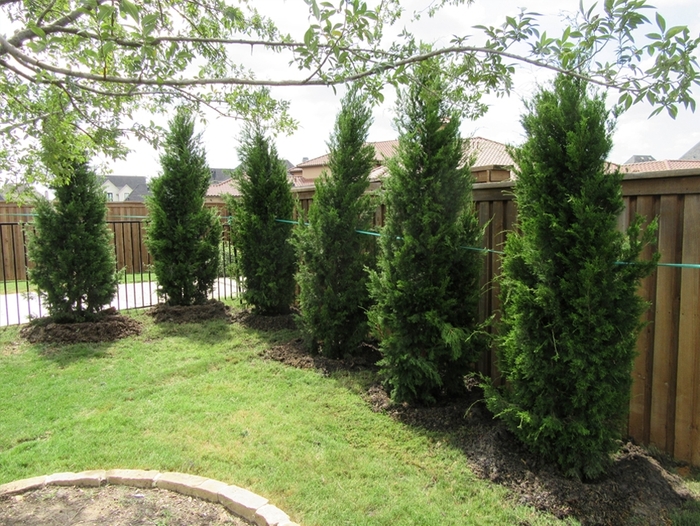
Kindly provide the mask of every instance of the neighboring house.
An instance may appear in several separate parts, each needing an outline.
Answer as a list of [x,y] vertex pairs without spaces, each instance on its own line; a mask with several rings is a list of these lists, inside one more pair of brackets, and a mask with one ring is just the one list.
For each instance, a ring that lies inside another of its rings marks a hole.
[[694,146],[679,159],[683,160],[693,160],[700,161],[700,142],[699,142]]
[[[477,182],[496,182],[510,179],[513,162],[504,144],[479,137],[475,137],[465,142],[464,160],[473,157],[472,172]],[[289,170],[295,187],[311,186],[324,170],[328,170],[329,156],[327,154],[313,159],[305,161]],[[398,145],[398,140],[368,143],[375,147],[375,167],[370,174],[370,181],[380,181],[386,174],[385,160],[394,156]]]
[[123,176],[105,175],[102,186],[106,194],[108,202],[115,202],[132,201],[143,202],[145,196],[149,194],[146,177],[144,176]]
[[[242,196],[240,192],[232,178],[233,173],[238,169],[218,169],[211,169],[212,177],[205,199],[207,203],[223,203],[223,195],[232,195],[237,197]],[[282,160],[288,172],[294,166],[287,160]]]

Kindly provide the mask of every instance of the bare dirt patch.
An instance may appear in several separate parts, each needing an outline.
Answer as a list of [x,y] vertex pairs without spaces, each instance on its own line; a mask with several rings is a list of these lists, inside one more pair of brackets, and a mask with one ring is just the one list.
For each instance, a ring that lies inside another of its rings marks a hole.
[[59,343],[63,344],[107,342],[142,333],[142,325],[136,320],[119,314],[115,309],[111,308],[102,312],[99,318],[94,321],[77,323],[55,323],[49,318],[38,319],[23,327],[20,331],[20,335],[31,343]]
[[[518,441],[485,407],[482,401],[482,391],[473,385],[465,398],[457,400],[444,400],[434,408],[394,404],[383,387],[378,383],[369,388],[365,396],[374,411],[383,412],[408,425],[445,434],[449,443],[464,452],[472,469],[477,476],[505,486],[510,490],[515,501],[552,514],[558,518],[575,517],[584,525],[669,525],[669,515],[694,499],[674,470],[680,466],[667,458],[657,457],[630,441],[623,443],[607,475],[597,481],[588,483],[564,477],[554,465],[545,463],[522,446]],[[325,375],[336,371],[375,368],[373,361],[379,354],[370,352],[358,359],[332,360],[306,352],[299,339],[274,347],[265,353],[267,357],[298,368],[315,368]]]
[[96,488],[62,487],[50,486],[9,497],[0,498],[0,526],[33,526],[98,525],[123,526],[146,525],[191,526],[246,526],[253,524],[232,514],[222,505],[208,502],[161,489],[145,489],[121,486],[109,485]]
[[294,313],[272,316],[265,316],[253,313],[247,310],[244,310],[237,313],[233,316],[233,321],[251,329],[267,332],[286,330],[294,330],[297,328],[295,320]]
[[147,314],[153,318],[155,323],[164,323],[164,322],[181,324],[202,322],[212,320],[224,320],[228,322],[232,321],[230,307],[220,301],[212,299],[201,305],[179,306],[172,306],[164,304],[158,305],[147,311]]

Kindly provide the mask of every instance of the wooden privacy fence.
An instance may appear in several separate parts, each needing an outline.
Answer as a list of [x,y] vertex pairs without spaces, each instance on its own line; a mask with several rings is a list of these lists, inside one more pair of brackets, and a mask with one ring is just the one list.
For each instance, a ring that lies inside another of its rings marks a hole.
[[[639,337],[637,347],[639,353],[634,365],[628,429],[629,435],[639,442],[656,447],[680,460],[700,467],[700,269],[661,266],[641,283],[640,293],[651,305],[642,318],[647,324]],[[657,249],[661,254],[661,263],[700,264],[700,169],[626,175],[622,183],[625,209],[619,220],[619,228],[626,228],[637,213],[650,220],[658,216]],[[517,218],[517,212],[512,193],[513,182],[479,183],[474,185],[474,199],[480,223],[486,229],[482,247],[501,251],[508,231],[512,231]],[[490,252],[485,255],[479,316],[484,319],[494,314],[497,320],[500,307],[498,277],[501,269],[501,255]],[[481,372],[497,379],[499,375],[495,349],[484,353],[478,365]],[[313,189],[294,189],[306,211],[313,197]],[[383,223],[383,210],[377,212],[377,224]]]
[[[642,282],[640,293],[651,305],[642,318],[647,324],[639,337],[637,347],[639,353],[634,366],[628,430],[630,436],[641,443],[653,445],[678,459],[700,467],[700,269],[662,266]],[[657,248],[661,255],[661,263],[700,264],[700,169],[627,175],[623,180],[624,212],[619,219],[619,228],[625,228],[637,213],[650,219],[658,216]],[[485,229],[483,248],[502,250],[507,233],[513,229],[518,215],[512,194],[513,182],[474,184],[474,200],[480,223]],[[116,247],[119,268],[131,269],[141,261],[148,261],[142,222],[137,219],[147,215],[143,203],[109,203],[109,220],[114,221],[115,239],[125,239],[123,249]],[[32,208],[0,203],[0,246],[3,265],[3,278],[24,275],[24,233],[17,221],[29,220]],[[480,312],[482,320],[493,314],[497,320],[500,308],[498,282],[495,278],[501,273],[501,255],[490,252],[484,258]],[[499,377],[495,349],[484,353],[478,365],[481,372],[495,378]],[[293,188],[302,210],[307,210],[313,198],[314,188]],[[375,225],[383,225],[384,209],[379,208],[375,217]],[[222,210],[223,202],[208,203]]]

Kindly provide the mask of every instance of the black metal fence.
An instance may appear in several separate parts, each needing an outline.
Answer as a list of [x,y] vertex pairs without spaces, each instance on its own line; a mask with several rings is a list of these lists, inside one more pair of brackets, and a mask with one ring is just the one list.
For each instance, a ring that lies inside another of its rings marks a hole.
[[[33,223],[17,222],[0,223],[0,326],[15,325],[25,323],[32,319],[46,315],[46,309],[43,305],[41,295],[29,282],[28,271],[32,266],[27,253],[27,231],[33,228]],[[162,300],[157,293],[157,282],[152,270],[152,259],[145,244],[145,223],[143,219],[107,221],[108,226],[113,233],[113,245],[119,281],[118,293],[110,305],[119,310],[128,310],[155,306]],[[234,271],[238,257],[236,249],[231,241],[230,226],[224,222],[220,251],[219,277],[215,283],[211,297],[219,300],[237,297],[241,281]]]

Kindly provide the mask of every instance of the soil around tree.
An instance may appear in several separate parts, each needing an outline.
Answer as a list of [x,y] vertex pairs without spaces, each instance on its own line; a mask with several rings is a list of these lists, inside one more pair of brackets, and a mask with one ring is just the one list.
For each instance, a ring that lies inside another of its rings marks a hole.
[[[435,407],[424,407],[393,403],[381,384],[375,383],[365,394],[365,399],[375,412],[382,412],[407,425],[446,434],[448,442],[464,452],[472,470],[477,476],[507,487],[516,502],[550,513],[560,519],[571,517],[578,519],[584,525],[668,525],[670,515],[695,499],[674,470],[687,468],[665,457],[654,455],[630,441],[623,442],[607,474],[595,482],[585,482],[564,477],[555,465],[543,462],[528,450],[486,409],[481,389],[476,385],[469,386],[468,396],[457,400],[444,400]],[[333,360],[307,353],[300,339],[265,350],[264,357],[298,368],[315,369],[325,375],[338,371],[377,370],[375,363],[379,355],[371,346],[365,347],[360,357]]]
[[154,525],[165,524],[172,526],[248,526],[253,524],[229,512],[224,506],[162,489],[146,489],[113,485],[92,488],[48,486],[16,495],[0,498],[0,526],[63,526],[67,525],[98,526],[108,525],[113,526]]
[[142,324],[135,319],[119,314],[114,307],[101,312],[95,321],[75,323],[55,323],[52,319],[47,317],[34,320],[20,329],[20,336],[32,343],[54,343],[65,344],[109,342],[140,334],[142,330]]
[[152,317],[155,323],[174,323],[178,324],[203,322],[213,320],[223,320],[228,322],[232,322],[231,308],[220,301],[211,299],[201,305],[177,306],[173,306],[165,304],[160,304],[148,310],[146,314]]
[[269,332],[285,330],[294,330],[297,328],[294,312],[287,314],[267,316],[254,313],[249,310],[242,310],[233,316],[233,321],[251,329],[265,332]]

